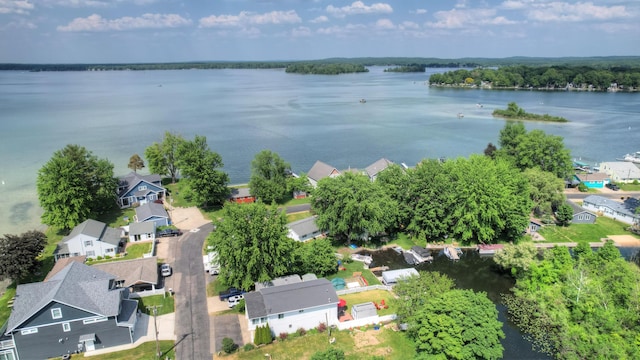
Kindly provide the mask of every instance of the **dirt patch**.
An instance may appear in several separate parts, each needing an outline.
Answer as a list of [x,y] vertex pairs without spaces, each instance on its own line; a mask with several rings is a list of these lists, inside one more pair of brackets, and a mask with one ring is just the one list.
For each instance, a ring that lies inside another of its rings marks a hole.
[[606,237],[612,240],[613,240],[616,246],[625,247],[640,247],[640,239],[638,239],[630,235],[609,235]]
[[169,210],[172,222],[173,225],[180,229],[184,231],[188,231],[197,228],[206,224],[211,221],[205,218],[197,207],[192,207],[186,208],[176,207]]
[[354,335],[354,342],[356,348],[361,348],[370,346],[374,346],[380,344],[380,341],[377,336],[378,332],[374,331],[366,331],[364,332],[356,332]]

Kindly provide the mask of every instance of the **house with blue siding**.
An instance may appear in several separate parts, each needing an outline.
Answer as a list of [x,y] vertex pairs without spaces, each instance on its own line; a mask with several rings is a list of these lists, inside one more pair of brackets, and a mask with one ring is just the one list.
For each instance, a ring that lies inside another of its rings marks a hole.
[[600,215],[602,215],[628,224],[632,224],[640,222],[640,215],[635,212],[640,205],[640,201],[633,198],[628,198],[622,202],[595,195],[590,195],[583,200],[583,206],[585,209],[593,211]]
[[572,207],[573,213],[571,223],[574,224],[594,224],[597,219],[597,215],[592,212],[585,209],[572,201],[568,200],[565,202]]
[[599,189],[604,188],[605,184],[609,183],[609,176],[605,173],[597,172],[599,173],[591,173],[575,174],[573,178],[577,180],[588,188],[592,188]]
[[153,202],[149,202],[145,204],[135,208],[135,215],[134,220],[137,222],[154,222],[157,227],[170,225],[171,223],[169,216],[166,210],[163,205]]
[[137,301],[129,298],[128,288],[117,288],[115,276],[92,267],[73,261],[60,271],[44,282],[18,285],[12,310],[4,335],[12,340],[18,359],[42,359],[133,343],[134,339],[134,330],[137,319]]
[[161,184],[161,176],[156,174],[146,175],[142,175],[132,172],[127,175],[119,179],[118,192],[118,205],[122,208],[141,205],[158,200],[163,200],[166,195],[166,189]]

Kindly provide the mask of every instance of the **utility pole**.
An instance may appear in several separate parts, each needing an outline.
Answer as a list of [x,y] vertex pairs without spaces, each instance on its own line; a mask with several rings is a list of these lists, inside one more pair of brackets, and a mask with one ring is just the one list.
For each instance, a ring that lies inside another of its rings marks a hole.
[[160,305],[155,305],[151,306],[147,306],[147,310],[148,310],[152,311],[154,319],[155,334],[156,348],[156,359],[159,360],[161,355],[160,348],[159,350],[159,345],[157,321],[157,309],[162,306]]

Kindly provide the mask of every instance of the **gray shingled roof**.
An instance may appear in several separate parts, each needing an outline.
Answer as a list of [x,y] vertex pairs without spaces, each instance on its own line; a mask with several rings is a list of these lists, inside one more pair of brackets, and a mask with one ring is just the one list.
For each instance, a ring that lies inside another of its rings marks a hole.
[[633,163],[627,162],[621,161],[623,162],[604,162],[600,163],[600,168],[606,172],[615,174],[618,178],[623,179],[631,179],[640,178],[640,168]]
[[235,199],[233,198],[237,198],[250,197],[251,196],[249,188],[232,188],[231,191],[230,198]]
[[623,203],[600,196],[595,195],[591,195],[586,197],[583,201],[583,203],[588,203],[593,204],[596,206],[605,206],[610,208],[616,211],[627,215],[633,217],[639,217],[635,212],[636,207],[638,207],[638,200],[634,199],[629,199]]
[[570,205],[573,211],[573,215],[575,215],[583,212],[587,212],[592,214],[595,216],[591,211],[585,209],[572,201],[568,200],[565,202]]
[[309,281],[285,285],[264,288],[258,291],[245,294],[246,310],[250,319],[254,318],[258,318],[270,315],[306,309],[331,304],[337,305],[338,301],[338,296],[330,281],[323,278]]
[[157,284],[158,280],[158,264],[157,257],[151,257],[147,258],[110,262],[92,265],[92,267],[102,271],[113,275],[119,281],[124,281],[124,286],[128,287],[141,282],[144,283]]
[[119,196],[123,195],[129,191],[142,181],[148,182],[158,186],[162,186],[157,184],[161,183],[161,178],[159,174],[141,175],[134,172],[132,172],[119,179],[119,186],[125,186],[124,190],[120,192]]
[[150,234],[155,233],[156,229],[155,222],[149,221],[151,222],[143,222],[133,223],[129,225],[129,234],[131,235]]
[[319,229],[315,222],[317,217],[318,216],[314,216],[306,218],[287,224],[287,227],[299,235],[304,235],[311,234],[315,232],[319,231]]
[[112,275],[92,267],[76,262],[72,262],[45,282],[18,285],[16,292],[13,308],[7,326],[7,333],[11,332],[51,302],[57,302],[105,317],[118,315],[120,304],[120,292],[125,289],[109,290],[110,282],[116,277]]
[[167,212],[163,205],[153,202],[149,202],[136,208],[135,209],[136,217],[139,222],[141,222],[152,217],[162,217],[167,218],[169,217]]
[[62,239],[62,242],[66,242],[66,240],[73,238],[81,234],[85,235],[90,236],[97,239],[100,238],[107,224],[93,219],[89,219],[74,227],[74,228],[69,235]]
[[609,175],[605,173],[601,172],[595,172],[597,173],[585,174],[575,174],[576,177],[581,181],[603,181],[609,179]]
[[385,169],[394,163],[385,158],[381,158],[372,164],[366,167],[365,170],[370,178],[372,178]]
[[337,169],[323,162],[318,160],[312,167],[309,171],[307,175],[308,178],[317,181],[330,175],[334,170],[337,171]]
[[256,291],[266,287],[279,286],[289,284],[302,282],[302,278],[296,274],[292,274],[294,275],[290,275],[276,278],[270,281],[264,282],[256,282],[255,287]]

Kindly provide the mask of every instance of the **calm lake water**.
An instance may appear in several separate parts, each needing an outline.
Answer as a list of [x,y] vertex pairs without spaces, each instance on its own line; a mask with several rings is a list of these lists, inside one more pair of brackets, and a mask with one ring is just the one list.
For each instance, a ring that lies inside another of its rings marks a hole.
[[[382,157],[412,166],[424,158],[468,156],[483,151],[488,142],[496,142],[505,121],[491,117],[492,109],[505,107],[508,102],[515,101],[528,111],[563,116],[572,121],[566,124],[526,123],[527,129],[540,128],[549,133],[563,136],[574,157],[590,162],[606,161],[640,149],[640,94],[612,93],[583,93],[431,89],[424,84],[430,73],[384,73],[382,67],[373,67],[369,73],[337,76],[288,75],[282,70],[213,70],[86,72],[0,72],[0,232],[15,233],[40,226],[40,214],[35,188],[36,171],[59,149],[70,143],[79,144],[114,162],[117,175],[126,174],[129,157],[135,153],[142,155],[146,146],[161,139],[165,130],[178,132],[191,139],[196,134],[205,135],[212,150],[221,154],[232,183],[248,182],[251,161],[257,152],[267,148],[277,152],[298,172],[307,172],[317,159],[343,169],[350,167],[362,168]],[[462,111],[464,118],[456,117]]]

